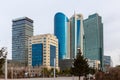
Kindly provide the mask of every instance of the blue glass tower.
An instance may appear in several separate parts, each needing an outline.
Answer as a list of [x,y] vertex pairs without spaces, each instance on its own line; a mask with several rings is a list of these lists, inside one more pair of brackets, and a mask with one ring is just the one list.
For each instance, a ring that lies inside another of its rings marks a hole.
[[65,59],[67,55],[67,33],[68,23],[68,19],[64,14],[59,12],[58,14],[57,12],[54,18],[54,33],[57,38],[58,38],[59,46],[59,59]]
[[85,36],[84,43],[85,48],[84,51],[85,54],[84,55],[85,57],[90,59],[93,60],[99,60],[101,65],[101,68],[103,68],[103,24],[101,18],[98,14],[92,14],[94,15],[90,15],[89,18],[84,20],[84,32]]

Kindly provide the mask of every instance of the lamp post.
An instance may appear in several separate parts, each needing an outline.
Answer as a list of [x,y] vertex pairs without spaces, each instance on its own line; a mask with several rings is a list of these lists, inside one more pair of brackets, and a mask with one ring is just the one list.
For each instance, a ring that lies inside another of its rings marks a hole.
[[7,56],[6,54],[5,63],[5,80],[7,80]]
[[44,76],[44,62],[43,65],[43,80],[45,79]]
[[54,57],[54,80],[55,80],[55,76],[56,72],[55,70],[56,66],[56,59]]
[[[74,57],[73,59],[72,64],[71,68],[72,66],[72,72],[74,68]],[[74,74],[73,72],[72,79],[73,80],[74,80]]]

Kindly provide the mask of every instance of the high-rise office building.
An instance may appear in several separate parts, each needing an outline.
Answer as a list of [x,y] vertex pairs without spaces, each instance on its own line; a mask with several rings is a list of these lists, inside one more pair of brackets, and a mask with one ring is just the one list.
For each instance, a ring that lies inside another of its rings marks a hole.
[[56,38],[57,37],[51,34],[42,34],[44,35],[39,35],[30,37],[28,40],[28,66],[47,66],[45,67],[50,68],[54,66],[54,58],[56,58],[56,68],[58,68],[58,39]]
[[70,29],[69,25],[68,27],[69,23],[68,18],[62,13],[59,12],[55,14],[54,21],[54,35],[58,38],[59,46],[59,59],[65,59],[70,57],[70,49],[69,51],[70,43],[70,31],[69,31]]
[[22,18],[15,19],[11,22],[13,22],[12,27],[12,59],[16,61],[21,61],[19,62],[24,63],[25,67],[27,65],[27,61],[28,49],[28,44],[27,46],[28,42],[28,38],[32,36],[33,36],[33,20],[29,19],[31,18],[26,17],[22,17]]
[[70,18],[69,22],[70,20],[70,46],[71,44],[70,48],[70,52],[71,52],[70,56],[71,60],[72,58],[76,58],[77,53],[77,49],[80,49],[83,54],[83,40],[84,36],[83,23],[83,18],[82,14],[75,14]]
[[83,54],[83,39],[84,35],[83,24],[83,16],[80,14],[74,14],[69,20],[62,12],[61,14],[60,12],[56,14],[54,20],[54,32],[55,36],[57,36],[59,43],[59,59],[72,59],[76,57],[77,53],[77,49],[81,49],[81,50]]
[[101,17],[96,13],[96,14],[91,15],[86,19],[84,21],[84,36],[85,34],[84,43],[84,48],[85,46],[84,52],[84,56],[89,59],[94,60],[99,60],[101,65],[101,68],[103,68],[103,25]]

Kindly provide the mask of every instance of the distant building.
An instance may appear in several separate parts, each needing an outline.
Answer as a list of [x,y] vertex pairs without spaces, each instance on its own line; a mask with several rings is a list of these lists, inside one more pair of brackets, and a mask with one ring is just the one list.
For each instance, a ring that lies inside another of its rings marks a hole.
[[112,62],[111,57],[112,56],[104,56],[104,66],[107,67],[112,67],[112,63],[110,62]]
[[28,53],[28,44],[27,46],[28,42],[28,38],[32,36],[33,36],[33,20],[29,19],[31,18],[25,17],[21,17],[23,18],[18,18],[13,20],[12,23],[13,21],[12,28],[12,59],[15,61],[21,61],[19,62],[24,63],[24,66],[27,66],[27,62],[28,58],[27,60],[28,55],[27,57]]
[[100,67],[103,69],[103,25],[101,17],[96,13],[96,14],[91,15],[86,19],[84,21],[84,36],[85,34],[84,39],[84,48],[85,46],[84,51],[84,56],[89,59],[94,60],[99,60],[101,65]]
[[89,68],[90,67],[98,70],[99,68],[100,70],[100,61],[98,60],[92,60],[88,59]]
[[10,67],[23,67],[24,66],[24,62],[21,63],[20,61],[8,60],[7,61],[7,66]]
[[63,70],[70,69],[73,65],[74,60],[72,59],[61,59],[63,60],[59,60],[59,64],[60,70]]
[[40,35],[34,36],[29,38],[28,43],[28,66],[34,66],[32,67],[37,66],[45,66],[49,68],[53,67],[54,65],[54,58],[56,58],[56,66],[58,69],[58,40],[54,35],[50,34],[42,34],[44,35]]

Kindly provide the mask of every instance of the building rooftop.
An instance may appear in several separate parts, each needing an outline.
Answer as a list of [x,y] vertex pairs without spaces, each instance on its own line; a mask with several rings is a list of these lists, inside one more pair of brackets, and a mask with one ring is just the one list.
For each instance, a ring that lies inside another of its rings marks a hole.
[[19,18],[13,19],[12,21],[14,22],[23,20],[27,20],[31,22],[32,24],[33,22],[33,20],[27,17],[21,17]]

